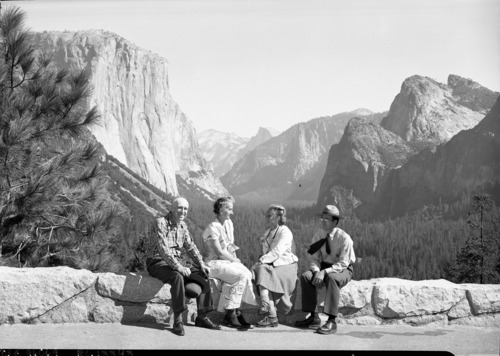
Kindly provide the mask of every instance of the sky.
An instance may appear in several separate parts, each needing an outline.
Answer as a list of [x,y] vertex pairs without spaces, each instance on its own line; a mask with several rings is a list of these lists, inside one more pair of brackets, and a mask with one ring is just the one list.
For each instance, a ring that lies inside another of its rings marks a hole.
[[256,134],[259,127],[269,127],[283,132],[294,124],[316,118],[364,108],[377,112],[387,111],[406,78],[415,75],[425,76],[446,84],[449,73],[471,79],[494,91],[500,91],[500,1],[496,0],[141,0],[86,0],[2,1],[2,5],[16,4],[27,13],[26,26],[34,31],[103,29],[115,33],[141,47],[168,59],[170,93],[199,132],[209,129],[232,133],[248,138]]

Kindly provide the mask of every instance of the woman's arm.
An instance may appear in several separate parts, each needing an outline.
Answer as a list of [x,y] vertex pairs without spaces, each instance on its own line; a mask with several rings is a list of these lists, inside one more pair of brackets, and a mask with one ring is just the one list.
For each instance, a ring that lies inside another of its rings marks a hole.
[[222,249],[218,238],[209,238],[211,239],[207,239],[207,242],[213,249],[217,254],[219,258],[219,259],[232,261],[233,262],[240,262],[240,259],[228,252],[227,249]]
[[287,249],[291,249],[293,237],[292,232],[285,226],[281,226],[273,242],[272,243],[272,247],[267,253],[260,257],[260,262],[265,263],[271,263],[275,261],[282,256]]

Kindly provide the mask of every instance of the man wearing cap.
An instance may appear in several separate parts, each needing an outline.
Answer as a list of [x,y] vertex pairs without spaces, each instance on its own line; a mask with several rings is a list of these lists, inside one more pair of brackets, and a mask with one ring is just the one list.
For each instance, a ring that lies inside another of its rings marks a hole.
[[[171,292],[174,315],[173,332],[178,335],[184,335],[182,312],[187,309],[186,301],[187,297],[195,297],[197,302],[197,310],[198,314],[195,320],[195,326],[211,329],[219,330],[220,326],[212,322],[206,315],[213,307],[210,286],[206,278],[211,270],[205,264],[190,234],[184,221],[187,215],[189,204],[185,198],[179,197],[173,201],[172,210],[166,216],[157,218],[148,239],[145,243],[147,272],[152,276],[159,279],[163,282],[171,285]],[[195,266],[189,267],[191,263],[183,251],[187,252]]]
[[[321,214],[321,225],[322,229],[315,233],[308,251],[309,257],[309,269],[301,275],[302,301],[302,310],[311,314],[304,320],[297,321],[295,325],[299,327],[307,327],[315,330],[320,334],[331,334],[336,332],[337,326],[335,319],[337,317],[340,297],[340,289],[346,285],[351,279],[353,271],[352,265],[356,260],[351,237],[344,231],[336,226],[342,218],[337,207],[333,205],[326,205]],[[322,287],[326,287],[324,307],[323,312],[328,315],[328,320],[323,326],[318,314],[317,303],[317,293]]]

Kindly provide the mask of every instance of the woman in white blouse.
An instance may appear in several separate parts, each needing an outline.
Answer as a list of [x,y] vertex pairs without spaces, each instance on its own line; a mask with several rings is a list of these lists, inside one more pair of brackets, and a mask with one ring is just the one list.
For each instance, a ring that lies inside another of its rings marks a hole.
[[285,315],[289,313],[293,306],[292,296],[296,289],[298,279],[297,275],[298,267],[298,258],[294,252],[293,234],[286,225],[286,211],[284,207],[280,205],[273,204],[268,208],[266,216],[266,230],[260,239],[262,254],[257,262],[252,268],[261,301],[261,306],[259,314],[267,314],[264,318],[256,324],[259,327],[274,327],[278,325],[277,311]]
[[216,200],[214,204],[214,212],[216,216],[215,220],[207,226],[203,233],[203,240],[207,248],[207,254],[205,258],[205,262],[210,269],[210,277],[216,278],[222,281],[222,291],[217,309],[219,312],[227,311],[222,324],[230,327],[247,329],[252,327],[244,318],[241,312],[240,307],[242,301],[251,305],[258,305],[253,289],[252,280],[252,274],[249,269],[242,264],[235,251],[239,249],[234,243],[234,230],[231,218],[233,211],[233,204],[234,200],[230,197],[223,197]]

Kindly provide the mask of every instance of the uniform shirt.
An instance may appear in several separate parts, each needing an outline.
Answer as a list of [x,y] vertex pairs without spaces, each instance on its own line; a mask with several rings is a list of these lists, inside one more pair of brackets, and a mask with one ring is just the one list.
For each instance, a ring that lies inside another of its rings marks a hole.
[[[332,264],[332,266],[325,269],[326,273],[341,272],[351,264],[355,262],[356,259],[353,247],[353,242],[350,236],[346,232],[339,228],[335,227],[328,235],[327,241],[319,250],[309,257],[309,268],[312,272],[321,270],[320,269],[321,262]],[[327,234],[321,229],[314,234],[311,243],[312,244],[321,239],[326,237]],[[329,244],[331,253],[327,255],[326,248],[326,243]]]
[[157,218],[149,235],[148,244],[146,251],[147,257],[156,260],[163,259],[173,270],[178,270],[182,267],[186,266],[186,257],[183,253],[183,248],[199,267],[203,263],[201,255],[188,231],[187,225],[183,222],[176,224],[171,221],[171,212],[164,217]]
[[208,261],[220,259],[219,255],[212,245],[207,243],[209,239],[210,240],[218,240],[222,250],[226,250],[235,257],[236,257],[235,251],[239,249],[234,243],[234,227],[232,221],[229,219],[224,221],[224,224],[221,224],[219,220],[215,219],[212,223],[210,223],[204,231],[202,236],[204,241],[207,248],[207,255],[205,258],[206,263]]
[[288,227],[284,225],[281,225],[276,228],[267,229],[260,239],[261,241],[261,249],[263,254],[259,259],[260,262],[265,263],[272,263],[275,267],[294,263],[298,261],[298,257],[293,252],[293,237],[292,233]]

